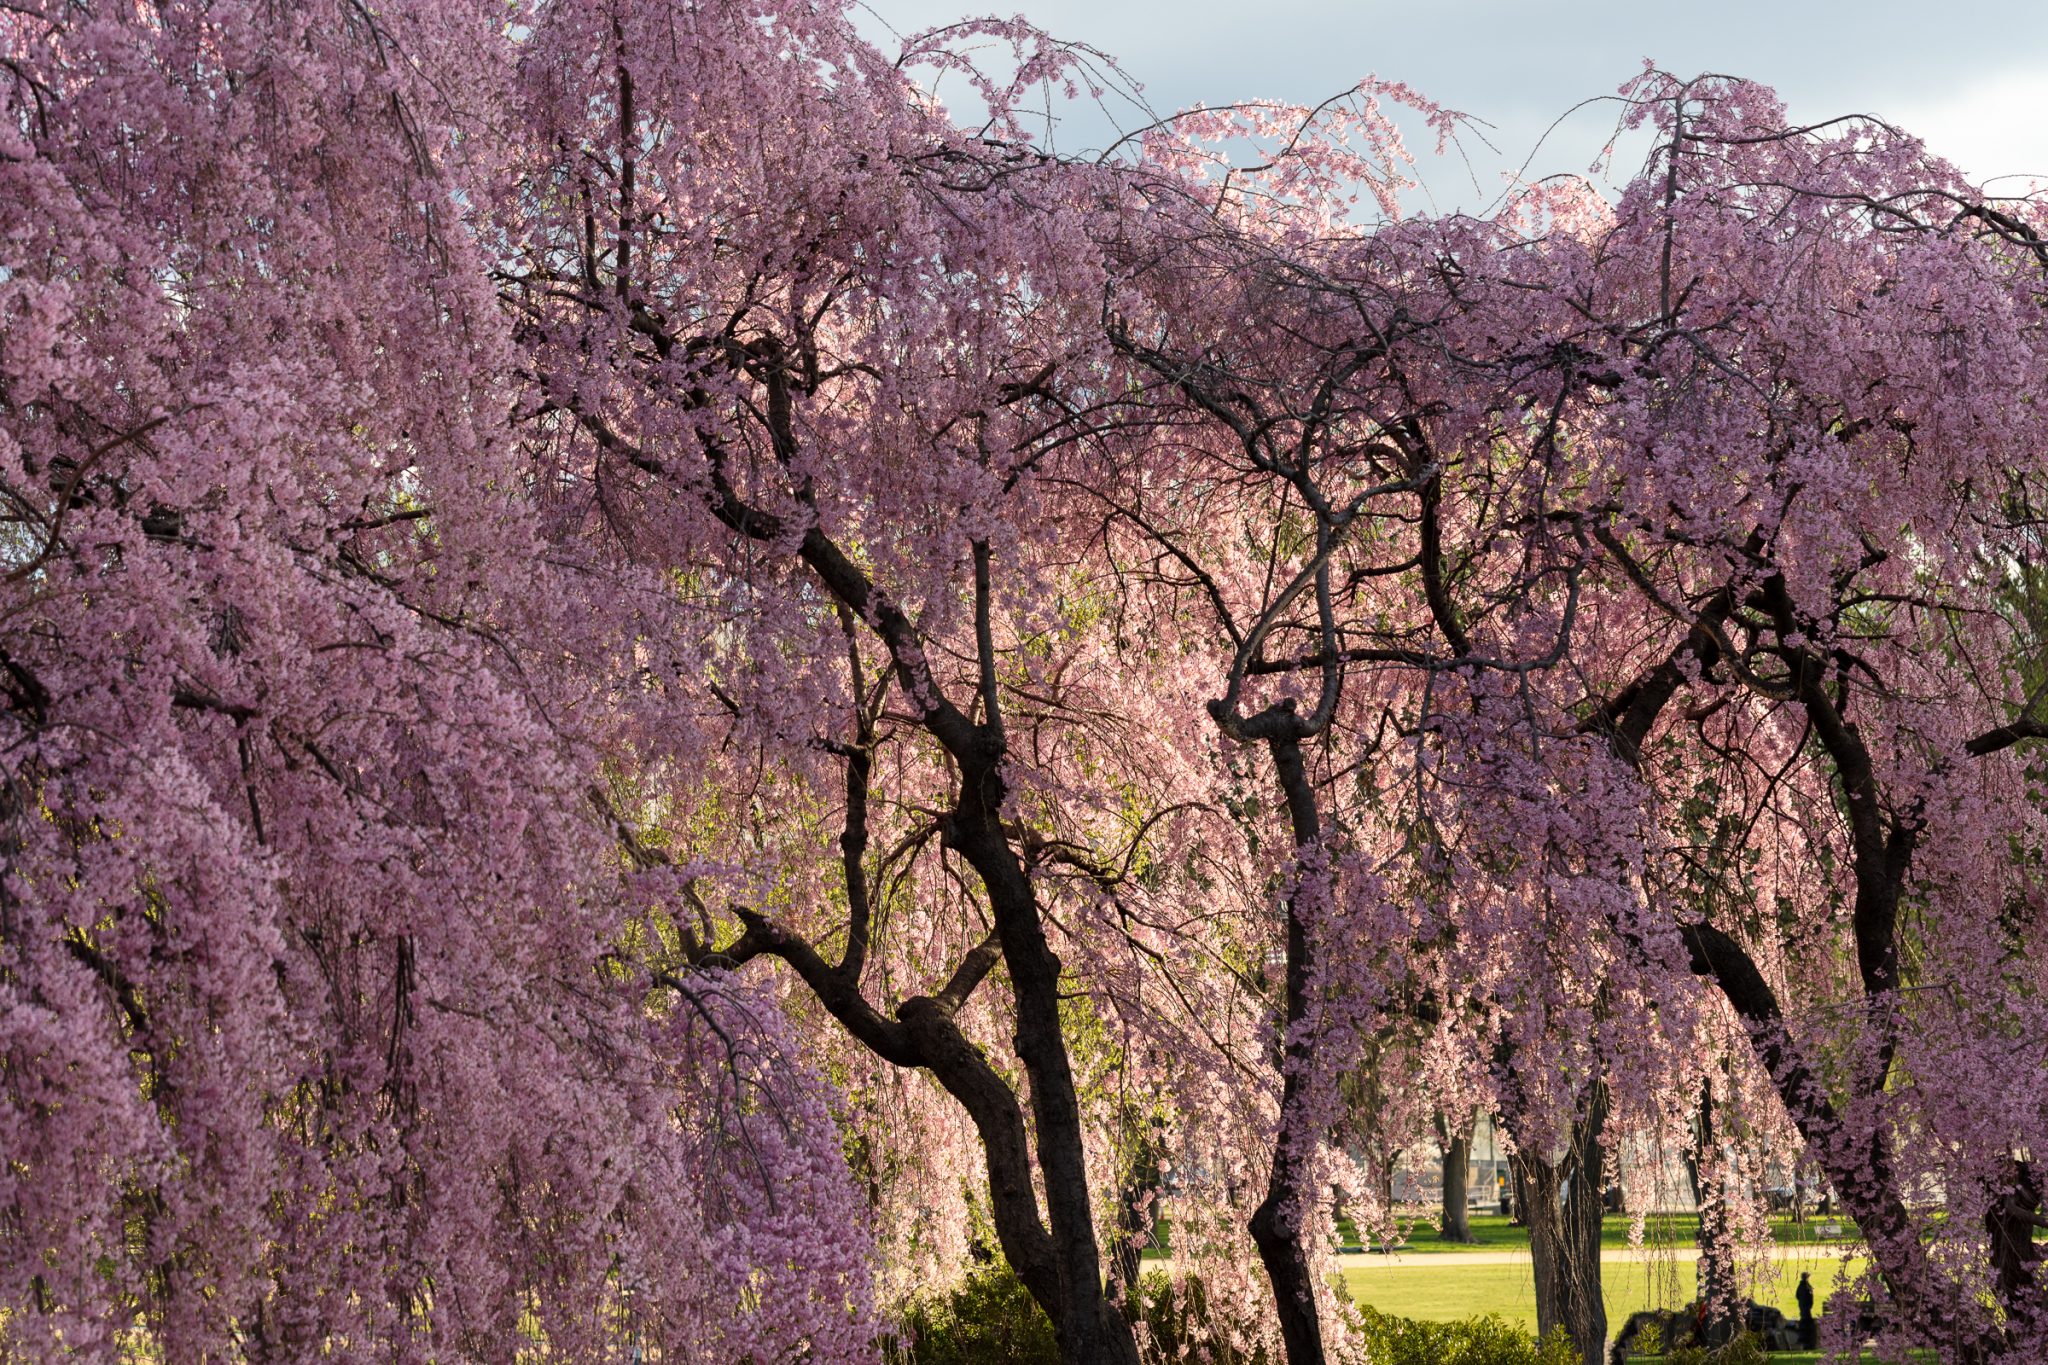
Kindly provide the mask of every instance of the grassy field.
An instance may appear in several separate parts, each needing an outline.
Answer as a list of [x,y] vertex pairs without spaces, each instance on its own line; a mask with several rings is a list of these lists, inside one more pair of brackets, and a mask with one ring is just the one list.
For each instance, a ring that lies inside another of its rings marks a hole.
[[[1347,1287],[1353,1298],[1394,1316],[1446,1322],[1492,1312],[1533,1332],[1536,1324],[1532,1274],[1529,1264],[1493,1265],[1460,1264],[1455,1258],[1463,1252],[1527,1252],[1528,1232],[1498,1215],[1474,1215],[1469,1222],[1474,1244],[1443,1242],[1428,1224],[1413,1225],[1395,1257],[1344,1272]],[[1629,1315],[1644,1308],[1679,1308],[1696,1297],[1696,1264],[1689,1254],[1696,1246],[1698,1219],[1694,1214],[1667,1214],[1647,1220],[1642,1244],[1653,1253],[1646,1261],[1606,1261],[1602,1267],[1603,1292],[1612,1331],[1618,1331]],[[1818,1219],[1795,1225],[1790,1219],[1774,1220],[1771,1233],[1779,1248],[1808,1247],[1807,1252],[1775,1263],[1775,1283],[1766,1283],[1752,1296],[1796,1317],[1794,1291],[1801,1271],[1812,1274],[1818,1310],[1824,1311],[1841,1263],[1839,1239],[1821,1237]],[[1616,1216],[1604,1220],[1602,1247],[1616,1251],[1629,1247],[1630,1218]],[[1805,1353],[1784,1353],[1772,1359],[1792,1365],[1818,1358]],[[1854,1238],[1854,1224],[1840,1223],[1841,1235]],[[1861,1269],[1861,1256],[1851,1256],[1850,1274]]]
[[[1504,1215],[1474,1215],[1470,1219],[1470,1230],[1476,1240],[1472,1243],[1455,1243],[1440,1239],[1435,1228],[1423,1222],[1413,1225],[1397,1248],[1404,1255],[1458,1254],[1462,1252],[1527,1250],[1527,1228],[1513,1226]],[[1689,1249],[1697,1244],[1698,1216],[1690,1212],[1652,1215],[1646,1219],[1643,1244],[1650,1249]],[[1820,1234],[1821,1221],[1810,1218],[1800,1225],[1787,1218],[1772,1219],[1772,1238],[1777,1245],[1825,1245],[1842,1240],[1855,1240],[1855,1225],[1845,1220],[1832,1220],[1841,1233],[1825,1239]],[[1625,1216],[1608,1216],[1603,1223],[1602,1246],[1610,1250],[1628,1247],[1631,1219]],[[1348,1224],[1339,1229],[1349,1231]]]
[[[1473,1215],[1469,1220],[1473,1243],[1455,1243],[1442,1240],[1430,1224],[1418,1222],[1407,1227],[1405,1239],[1395,1247],[1403,1256],[1455,1254],[1482,1251],[1525,1251],[1528,1246],[1527,1228],[1512,1225],[1507,1217],[1495,1214]],[[1696,1245],[1698,1222],[1696,1213],[1677,1213],[1652,1216],[1645,1221],[1644,1246],[1653,1249],[1689,1249]],[[1809,1218],[1801,1225],[1786,1218],[1772,1220],[1772,1237],[1779,1246],[1811,1245],[1826,1246],[1841,1240],[1855,1240],[1855,1225],[1847,1220],[1833,1220],[1841,1230],[1839,1236],[1823,1238],[1820,1234],[1821,1221]],[[1629,1246],[1630,1217],[1610,1216],[1604,1220],[1602,1246],[1610,1250]],[[1155,1231],[1155,1244],[1144,1253],[1149,1259],[1171,1254],[1169,1230],[1164,1219]],[[1339,1231],[1349,1251],[1360,1248],[1359,1236],[1348,1220],[1339,1220]]]
[[[1821,1352],[1792,1351],[1770,1353],[1769,1358],[1773,1365],[1820,1365],[1826,1358]],[[1663,1357],[1646,1357],[1630,1356],[1630,1365],[1664,1365]],[[1915,1361],[1933,1365],[1933,1358],[1929,1353],[1921,1352],[1910,1356]],[[1865,1362],[1875,1362],[1875,1356],[1863,1355],[1856,1359]]]
[[[1770,1365],[1820,1365],[1829,1358],[1819,1351],[1787,1351],[1769,1353]],[[1932,1353],[1921,1350],[1909,1353],[1909,1359],[1919,1365],[1938,1365]],[[1667,1365],[1664,1357],[1629,1356],[1629,1365]],[[1871,1354],[1860,1353],[1849,1360],[1851,1365],[1878,1365],[1878,1358]]]
[[[1526,1265],[1459,1265],[1449,1262],[1415,1264],[1411,1261],[1346,1271],[1348,1292],[1357,1300],[1392,1315],[1443,1322],[1493,1312],[1534,1332],[1535,1310],[1531,1269]],[[1602,1265],[1603,1288],[1611,1329],[1618,1330],[1630,1313],[1652,1307],[1679,1307],[1696,1297],[1694,1262],[1675,1259],[1640,1262],[1608,1262]],[[1823,1311],[1834,1285],[1839,1260],[1832,1254],[1820,1252],[1813,1257],[1777,1263],[1777,1282],[1754,1297],[1795,1317],[1794,1289],[1802,1269],[1812,1274],[1818,1310]],[[1861,1267],[1858,1259],[1852,1262],[1852,1273]]]

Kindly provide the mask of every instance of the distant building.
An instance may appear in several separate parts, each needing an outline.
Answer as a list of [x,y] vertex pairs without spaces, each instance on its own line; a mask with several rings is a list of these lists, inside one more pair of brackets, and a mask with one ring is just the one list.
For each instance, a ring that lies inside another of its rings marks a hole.
[[[1624,1143],[1620,1151],[1610,1154],[1610,1179],[1620,1169],[1626,1184],[1633,1186],[1631,1167],[1650,1166],[1650,1207],[1641,1211],[1693,1211],[1696,1206],[1682,1154],[1674,1151],[1657,1151],[1644,1144]],[[1506,1148],[1490,1117],[1481,1115],[1475,1125],[1467,1171],[1467,1203],[1474,1210],[1494,1211],[1512,1185]],[[1396,1205],[1431,1211],[1441,1206],[1442,1188],[1441,1150],[1433,1142],[1407,1150],[1396,1167],[1391,1194]]]

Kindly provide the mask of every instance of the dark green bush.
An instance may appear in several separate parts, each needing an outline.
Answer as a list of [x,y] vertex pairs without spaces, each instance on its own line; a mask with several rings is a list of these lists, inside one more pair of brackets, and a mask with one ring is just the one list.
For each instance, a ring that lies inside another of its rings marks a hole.
[[1060,1365],[1052,1325],[1007,1264],[999,1260],[978,1269],[950,1293],[919,1298],[909,1307],[900,1325],[901,1339],[883,1353],[891,1365]]
[[1447,1323],[1419,1321],[1389,1316],[1362,1305],[1353,1308],[1373,1365],[1574,1365],[1578,1357],[1560,1331],[1540,1345],[1526,1332],[1494,1314]]
[[1720,1347],[1711,1350],[1695,1346],[1681,1347],[1672,1351],[1666,1358],[1667,1365],[1767,1365],[1768,1355],[1755,1335],[1745,1332],[1735,1337]]

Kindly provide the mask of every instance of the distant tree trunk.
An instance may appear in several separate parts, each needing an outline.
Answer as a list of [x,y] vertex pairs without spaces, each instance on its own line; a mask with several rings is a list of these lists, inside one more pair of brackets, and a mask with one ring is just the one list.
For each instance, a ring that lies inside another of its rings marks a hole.
[[1133,1148],[1116,1193],[1117,1205],[1109,1272],[1110,1295],[1120,1303],[1126,1320],[1136,1323],[1141,1306],[1138,1294],[1143,1249],[1156,1225],[1159,1210],[1157,1200],[1160,1183],[1160,1164],[1163,1153],[1156,1122],[1145,1120],[1133,1137]]
[[1584,1115],[1573,1123],[1569,1147],[1556,1164],[1526,1151],[1510,1164],[1516,1175],[1517,1201],[1529,1228],[1539,1336],[1546,1336],[1562,1326],[1584,1365],[1605,1365],[1607,1322],[1601,1290],[1602,1187],[1605,1155],[1601,1139],[1608,1106],[1606,1086],[1596,1084]]
[[1453,1131],[1443,1117],[1439,1116],[1438,1127],[1442,1150],[1441,1211],[1440,1239],[1457,1243],[1473,1243],[1475,1239],[1470,1232],[1468,1206],[1469,1189],[1468,1178],[1472,1138],[1472,1121],[1469,1117],[1460,1128]]
[[1994,1200],[1985,1215],[1992,1262],[2002,1302],[2024,1305],[2040,1311],[2044,1297],[2038,1285],[2035,1269],[2043,1256],[2033,1237],[2039,1222],[2043,1195],[2031,1162],[2010,1157],[2006,1163],[2004,1190],[1993,1189]]

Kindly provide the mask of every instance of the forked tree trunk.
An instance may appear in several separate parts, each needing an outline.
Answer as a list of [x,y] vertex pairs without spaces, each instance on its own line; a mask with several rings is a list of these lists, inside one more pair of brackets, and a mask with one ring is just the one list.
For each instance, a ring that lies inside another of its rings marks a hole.
[[[1093,1203],[1086,1170],[1079,1098],[1060,1014],[1060,962],[1048,940],[1031,881],[1001,828],[1000,748],[984,730],[978,762],[963,762],[960,795],[945,833],[945,841],[973,866],[985,886],[1013,991],[1016,1053],[1027,1074],[1037,1172],[1044,1193],[1045,1231],[1049,1233],[1051,1284],[1025,1282],[1053,1320],[1062,1360],[1069,1365],[1137,1365],[1138,1355],[1132,1327],[1104,1289],[1104,1264],[1095,1235]],[[1036,1200],[1025,1205],[1035,1224]]]
[[[849,929],[847,957],[835,968],[810,946],[760,914],[742,911],[748,933],[725,954],[729,962],[764,952],[782,957],[859,1041],[893,1064],[926,1068],[969,1114],[981,1139],[987,1164],[992,1218],[1003,1253],[1025,1288],[1051,1319],[1064,1365],[1138,1365],[1135,1331],[1105,1289],[1105,1264],[1096,1234],[1081,1103],[1062,1018],[1061,970],[1032,878],[1004,829],[1007,743],[996,696],[995,659],[984,613],[991,594],[987,547],[976,545],[976,589],[983,717],[978,723],[946,698],[930,676],[911,620],[815,525],[803,534],[798,554],[843,608],[842,621],[867,620],[888,646],[900,686],[922,704],[921,722],[957,765],[960,786],[940,830],[942,843],[971,866],[984,887],[994,931],[992,942],[969,953],[941,992],[905,999],[890,1020],[861,994],[859,967],[869,928],[861,856],[865,847],[868,759],[858,750],[848,759],[848,824],[842,838],[849,902],[860,909]],[[957,1024],[957,1008],[1000,956],[1014,1004],[1013,1046],[1025,1076],[1022,1087],[1000,1073]],[[762,542],[782,535],[782,522],[739,498],[714,457],[711,511],[736,532]],[[796,437],[784,426],[776,438],[793,449]]]

